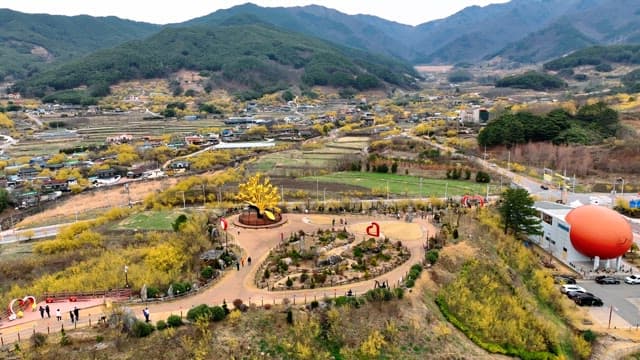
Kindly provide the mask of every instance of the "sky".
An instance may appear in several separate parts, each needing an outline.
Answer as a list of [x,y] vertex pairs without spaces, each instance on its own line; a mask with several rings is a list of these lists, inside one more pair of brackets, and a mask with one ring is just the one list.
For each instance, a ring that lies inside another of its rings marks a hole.
[[335,9],[347,14],[361,14],[374,15],[389,20],[410,25],[415,25],[437,19],[444,18],[457,12],[468,6],[476,5],[483,6],[494,3],[503,3],[509,0],[311,0],[181,0],[175,1],[163,0],[159,1],[123,0],[0,0],[0,8],[6,8],[27,13],[46,13],[56,15],[79,15],[84,14],[94,16],[115,16],[125,19],[161,24],[181,22],[206,15],[220,9],[225,9],[238,5],[249,2],[265,7],[283,7],[302,6],[313,4]]

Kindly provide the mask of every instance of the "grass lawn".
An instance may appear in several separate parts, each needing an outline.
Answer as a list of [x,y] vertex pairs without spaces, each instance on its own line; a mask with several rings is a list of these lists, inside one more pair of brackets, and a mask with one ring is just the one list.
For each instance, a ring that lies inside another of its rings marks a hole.
[[115,226],[115,229],[124,230],[134,229],[145,230],[169,231],[173,229],[171,225],[176,219],[183,212],[179,210],[163,210],[161,211],[148,211],[131,215],[131,216],[123,220]]
[[[394,194],[419,197],[445,197],[445,191],[447,196],[452,196],[468,194],[473,194],[486,195],[487,185],[477,183],[472,180],[467,181],[463,180],[438,179],[422,178],[422,186],[420,177],[405,175],[364,172],[338,172],[322,176],[313,176],[301,178],[301,180],[308,181],[316,181],[328,183],[340,183],[360,186],[385,192],[387,191],[387,185],[390,194]],[[490,193],[496,188],[490,187]]]

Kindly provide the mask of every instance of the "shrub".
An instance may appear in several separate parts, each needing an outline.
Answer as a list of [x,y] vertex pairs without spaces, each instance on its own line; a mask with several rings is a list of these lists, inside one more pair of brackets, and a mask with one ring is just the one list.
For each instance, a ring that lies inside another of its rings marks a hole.
[[202,304],[197,306],[190,309],[187,313],[187,319],[192,322],[199,318],[204,318],[208,320],[212,319],[212,309],[208,306],[206,304]]
[[263,305],[263,308],[266,310],[270,310],[272,306],[271,304],[267,303]]
[[394,289],[394,295],[395,295],[397,299],[403,299],[404,295],[404,289],[400,287]]
[[293,324],[293,314],[291,309],[287,309],[287,316],[286,320],[288,324]]
[[234,307],[235,309],[239,309],[243,304],[243,301],[240,299],[235,299],[233,302]]
[[315,309],[319,307],[319,302],[315,300],[313,300],[310,305],[311,309]]
[[153,330],[153,326],[151,324],[141,321],[136,321],[133,326],[133,327],[132,331],[134,336],[140,338],[150,335]]
[[160,289],[156,287],[152,287],[151,286],[147,287],[147,297],[150,298],[155,298],[159,297],[160,293]]
[[156,329],[159,330],[163,330],[167,328],[167,323],[163,320],[158,320],[156,324]]
[[35,332],[31,337],[31,341],[33,346],[37,348],[37,347],[41,347],[46,344],[46,339],[47,339],[45,334],[39,332]]
[[167,319],[167,323],[168,327],[178,327],[184,324],[180,316],[178,315],[170,315]]
[[230,313],[230,309],[229,311],[227,304],[225,300],[223,300],[222,308],[224,311],[226,316],[227,315]]
[[291,288],[293,284],[293,280],[290,279],[292,278],[287,277],[286,284],[286,286],[290,288],[290,286]]
[[597,334],[592,331],[593,330],[588,329],[582,332],[582,338],[588,342],[592,343],[596,340],[597,336]]
[[205,266],[201,271],[201,277],[205,279],[211,279],[214,273],[214,269],[210,266]]
[[439,251],[437,250],[429,250],[426,255],[426,260],[432,265],[436,263],[439,257]]
[[172,284],[174,292],[174,294],[184,294],[189,291],[191,290],[191,284],[187,282],[177,282]]
[[[211,308],[210,309],[211,313],[211,317],[213,321],[219,321],[223,320],[226,316],[227,314],[224,309],[220,306],[215,306]],[[243,305],[245,304],[241,304],[241,306]]]
[[358,298],[354,296],[340,296],[335,299],[335,306],[339,307],[342,306],[349,305],[354,307],[357,308],[364,303],[364,299],[358,300]]
[[71,344],[71,339],[69,338],[64,330],[61,331],[61,336],[59,344],[62,346],[72,345]]
[[405,286],[408,288],[412,288],[415,284],[415,280],[410,278],[405,281]]
[[269,269],[267,269],[269,268],[265,269],[263,276],[264,279],[269,279],[270,275]]

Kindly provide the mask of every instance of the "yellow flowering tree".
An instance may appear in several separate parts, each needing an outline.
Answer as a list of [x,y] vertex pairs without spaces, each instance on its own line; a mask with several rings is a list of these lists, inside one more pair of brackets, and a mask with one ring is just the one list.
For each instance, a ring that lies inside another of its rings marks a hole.
[[277,187],[273,186],[268,178],[263,178],[262,174],[258,173],[249,178],[247,182],[239,185],[239,191],[236,197],[237,199],[257,208],[259,216],[266,215],[270,220],[275,220],[275,216],[274,213],[279,213],[280,209],[276,205],[280,202],[280,198]]

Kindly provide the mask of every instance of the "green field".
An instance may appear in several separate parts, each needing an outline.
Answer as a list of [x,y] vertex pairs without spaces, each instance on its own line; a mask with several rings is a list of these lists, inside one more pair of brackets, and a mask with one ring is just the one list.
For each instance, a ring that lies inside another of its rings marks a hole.
[[[389,194],[393,194],[414,197],[440,197],[451,196],[470,194],[486,195],[487,189],[487,184],[480,184],[473,181],[442,179],[438,179],[422,178],[422,186],[420,177],[403,175],[361,172],[338,172],[323,176],[312,176],[299,179],[306,181],[316,181],[327,183],[339,183],[352,185],[356,185],[383,192],[387,192],[387,186]],[[490,186],[490,194],[494,193],[497,189],[493,186]]]
[[115,229],[122,230],[146,230],[169,231],[173,229],[171,225],[182,212],[178,210],[164,210],[162,211],[148,211],[131,215],[131,216],[125,219],[115,226]]

